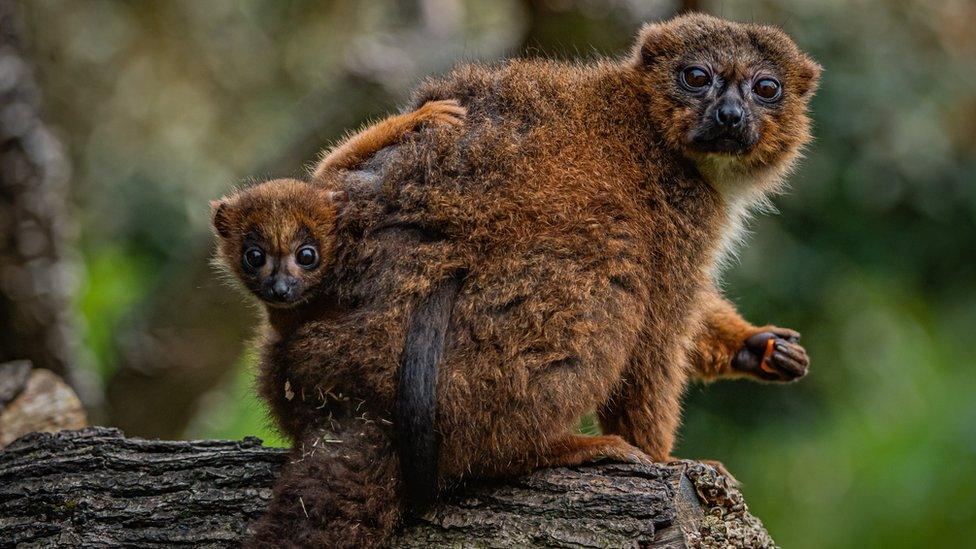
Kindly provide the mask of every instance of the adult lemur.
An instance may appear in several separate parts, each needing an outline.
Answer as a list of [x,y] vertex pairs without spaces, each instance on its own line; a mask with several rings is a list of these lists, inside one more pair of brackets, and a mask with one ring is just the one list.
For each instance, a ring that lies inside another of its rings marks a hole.
[[[770,380],[792,380],[805,374],[808,360],[793,331],[749,325],[715,289],[714,274],[749,208],[777,189],[810,137],[807,108],[821,69],[778,29],[691,15],[644,27],[629,58],[583,65],[541,61],[514,61],[492,67],[467,65],[419,87],[413,105],[452,98],[468,109],[462,128],[413,134],[343,179],[352,210],[337,221],[333,259],[318,295],[325,314],[282,338],[279,349],[290,365],[275,393],[282,413],[322,419],[306,424],[304,447],[318,447],[331,407],[352,401],[365,416],[338,424],[346,443],[337,462],[331,453],[309,452],[286,467],[268,513],[258,526],[253,544],[384,545],[409,495],[423,502],[425,491],[467,477],[517,474],[539,466],[568,465],[601,458],[668,460],[679,420],[680,397],[688,379],[747,375]],[[604,435],[586,437],[575,432],[581,415],[596,409]]]

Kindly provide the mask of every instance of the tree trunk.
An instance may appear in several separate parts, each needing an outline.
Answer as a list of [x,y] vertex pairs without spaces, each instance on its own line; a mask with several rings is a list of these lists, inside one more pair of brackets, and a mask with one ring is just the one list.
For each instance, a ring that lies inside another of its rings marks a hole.
[[[257,438],[240,441],[157,441],[123,437],[117,429],[89,428],[52,434],[32,433],[12,443],[0,456],[0,547],[101,546],[151,547],[182,545],[205,547],[237,546],[247,533],[247,525],[261,514],[269,500],[277,472],[287,458],[285,450],[263,447]],[[473,484],[458,491],[407,528],[395,543],[396,547],[478,546],[493,547],[769,547],[774,545],[759,521],[750,515],[739,492],[712,468],[695,461],[668,465],[644,466],[606,463],[570,468],[547,469],[504,483]]]
[[36,365],[71,380],[77,355],[76,329],[69,314],[76,268],[65,258],[69,164],[62,145],[41,120],[41,98],[30,61],[24,53],[20,36],[21,27],[15,2],[0,0],[0,360],[29,359]]

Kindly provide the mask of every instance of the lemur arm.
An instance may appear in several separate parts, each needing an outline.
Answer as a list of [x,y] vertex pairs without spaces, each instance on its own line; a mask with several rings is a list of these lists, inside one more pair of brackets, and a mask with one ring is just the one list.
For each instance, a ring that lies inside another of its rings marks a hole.
[[806,352],[798,343],[800,335],[795,331],[770,325],[757,327],[747,321],[736,311],[735,307],[713,287],[702,291],[700,299],[702,310],[702,328],[694,342],[691,359],[695,376],[703,380],[743,377],[747,376],[766,381],[791,381],[805,375],[810,362]]
[[328,172],[353,168],[383,148],[394,144],[422,124],[461,125],[467,110],[454,100],[429,101],[412,112],[390,116],[361,130],[336,147],[323,154],[312,175],[313,180],[319,180]]

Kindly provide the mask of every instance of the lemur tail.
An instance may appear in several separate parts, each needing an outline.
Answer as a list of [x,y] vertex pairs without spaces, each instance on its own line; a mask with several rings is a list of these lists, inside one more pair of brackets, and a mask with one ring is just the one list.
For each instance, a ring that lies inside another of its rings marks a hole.
[[331,429],[306,437],[294,447],[275,487],[273,497],[266,513],[254,526],[254,535],[244,545],[248,548],[314,547],[369,548],[388,546],[401,517],[400,472],[389,434],[374,422],[357,418],[334,424]]
[[438,366],[444,350],[446,333],[449,327],[452,308],[464,275],[461,273],[440,283],[414,313],[409,326],[400,363],[396,408],[394,423],[397,450],[400,460],[406,504],[410,510],[420,510],[433,503],[437,495],[437,483],[439,442],[435,427]]

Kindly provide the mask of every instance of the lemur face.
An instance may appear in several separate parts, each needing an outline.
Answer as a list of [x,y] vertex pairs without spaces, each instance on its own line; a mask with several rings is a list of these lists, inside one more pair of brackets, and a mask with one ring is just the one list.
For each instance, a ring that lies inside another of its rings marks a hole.
[[693,158],[722,157],[751,166],[776,163],[795,155],[810,138],[807,105],[819,78],[820,67],[799,50],[788,36],[773,27],[734,23],[703,15],[692,15],[644,28],[639,39],[635,62],[650,89],[651,115],[669,145]]
[[763,109],[774,109],[777,103],[783,99],[782,86],[776,77],[758,67],[750,67],[741,72],[735,68],[722,67],[716,63],[693,60],[682,64],[676,75],[678,85],[685,94],[685,101],[691,108],[685,140],[687,146],[700,152],[736,155],[745,154],[759,143],[764,116]]
[[315,272],[321,265],[319,245],[306,226],[284,230],[279,227],[255,226],[245,234],[241,244],[241,269],[245,274],[245,281],[250,289],[260,298],[272,305],[286,305],[295,303],[301,298],[309,286],[316,281]]
[[304,302],[323,279],[332,253],[333,233],[341,195],[314,187],[305,182],[294,180],[274,180],[248,189],[213,204],[213,224],[219,238],[219,258],[235,275],[247,289],[269,306],[288,307]]

